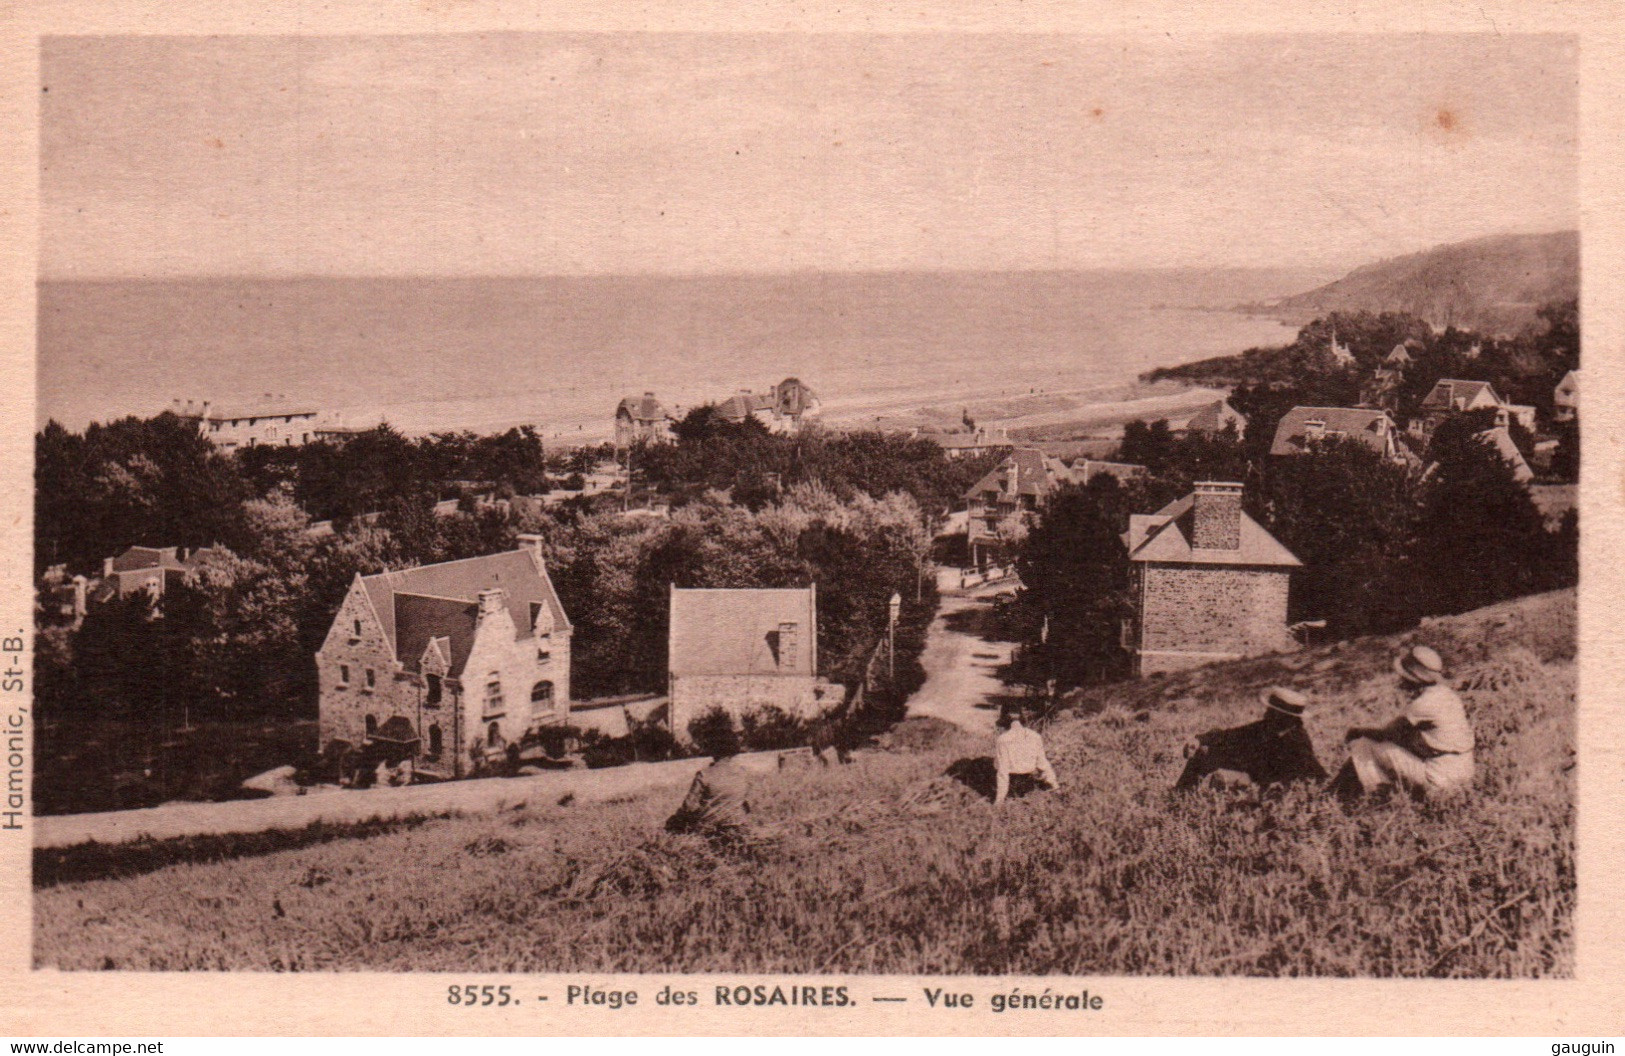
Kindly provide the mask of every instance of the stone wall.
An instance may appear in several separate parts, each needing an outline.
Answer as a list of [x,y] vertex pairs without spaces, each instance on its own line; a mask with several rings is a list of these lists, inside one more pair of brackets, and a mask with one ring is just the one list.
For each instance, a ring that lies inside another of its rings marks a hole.
[[[366,716],[371,715],[380,727],[392,715],[403,715],[416,724],[417,699],[416,686],[396,680],[398,667],[385,635],[358,579],[343,600],[321,649],[316,654],[319,701],[319,746],[324,748],[331,741],[339,738],[359,747],[366,737]],[[365,673],[373,672],[374,685],[368,690]],[[357,619],[362,623],[359,636],[354,630]]]
[[825,699],[819,700],[814,690],[821,685],[812,675],[691,675],[671,678],[669,710],[672,731],[679,740],[688,740],[688,723],[718,705],[737,718],[754,708],[772,704],[790,713],[810,717],[841,702],[841,687],[825,686]]
[[1192,666],[1217,660],[1268,653],[1292,648],[1294,643],[1286,628],[1287,601],[1290,578],[1288,571],[1224,566],[1174,566],[1154,564],[1144,569],[1143,607],[1139,629],[1140,673],[1147,674]]

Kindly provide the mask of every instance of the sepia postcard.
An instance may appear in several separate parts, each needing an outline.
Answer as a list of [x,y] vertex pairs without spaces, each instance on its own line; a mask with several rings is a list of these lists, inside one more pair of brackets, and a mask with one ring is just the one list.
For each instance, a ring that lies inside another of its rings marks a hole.
[[0,961],[11,1036],[730,1034],[1609,1034],[1625,1019],[1619,632],[1621,320],[1620,17],[1604,3],[1242,7],[1218,17],[1165,7],[928,5],[923,10],[404,2],[228,3],[39,4],[4,8],[4,260],[0,717],[9,774],[0,832]]

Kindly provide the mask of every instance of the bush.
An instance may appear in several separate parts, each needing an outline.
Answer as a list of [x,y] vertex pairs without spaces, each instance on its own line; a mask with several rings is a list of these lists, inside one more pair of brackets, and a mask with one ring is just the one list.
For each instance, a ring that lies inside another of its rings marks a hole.
[[719,706],[713,706],[689,723],[687,729],[689,739],[698,754],[710,756],[736,754],[740,747],[740,737],[731,714]]
[[746,750],[759,751],[780,750],[799,746],[806,743],[808,734],[807,723],[776,705],[766,704],[749,709],[741,716],[739,741]]

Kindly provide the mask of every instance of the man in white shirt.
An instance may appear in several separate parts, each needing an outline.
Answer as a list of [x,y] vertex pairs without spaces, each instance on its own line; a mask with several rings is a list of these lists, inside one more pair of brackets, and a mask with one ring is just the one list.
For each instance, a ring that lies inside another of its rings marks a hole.
[[1349,743],[1350,758],[1329,788],[1345,797],[1393,786],[1429,796],[1470,788],[1474,775],[1474,734],[1461,699],[1446,683],[1442,658],[1429,646],[1415,646],[1400,655],[1393,665],[1410,699],[1401,714],[1383,728],[1351,728],[1345,738]]
[[1046,755],[1041,735],[1025,725],[1024,709],[1016,708],[1006,713],[1004,720],[1009,726],[997,737],[995,749],[996,783],[994,806],[999,805],[1012,794],[1019,797],[1036,788],[1059,789],[1058,778]]

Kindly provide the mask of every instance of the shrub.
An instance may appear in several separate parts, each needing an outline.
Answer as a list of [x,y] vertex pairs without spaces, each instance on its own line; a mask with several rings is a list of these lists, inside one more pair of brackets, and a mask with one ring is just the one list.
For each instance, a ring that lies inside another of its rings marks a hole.
[[748,709],[741,717],[739,741],[746,750],[761,751],[780,750],[806,744],[808,732],[806,723],[796,716],[775,705],[765,704]]
[[720,706],[713,706],[691,721],[687,728],[689,739],[698,754],[710,756],[733,754],[739,750],[741,740],[732,715]]

